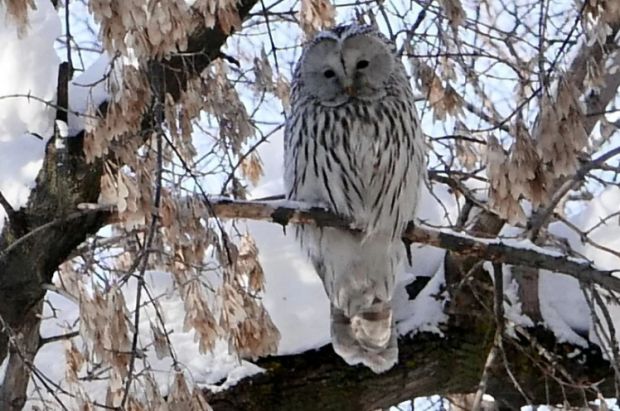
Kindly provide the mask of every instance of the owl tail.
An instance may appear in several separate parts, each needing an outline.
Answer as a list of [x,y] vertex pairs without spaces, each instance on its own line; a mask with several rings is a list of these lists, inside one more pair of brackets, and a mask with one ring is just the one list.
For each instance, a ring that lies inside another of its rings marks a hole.
[[366,309],[357,313],[350,318],[341,310],[331,305],[331,330],[333,347],[335,352],[351,365],[362,363],[376,373],[381,373],[387,371],[395,365],[398,359],[398,350],[395,326],[390,302],[376,302]]

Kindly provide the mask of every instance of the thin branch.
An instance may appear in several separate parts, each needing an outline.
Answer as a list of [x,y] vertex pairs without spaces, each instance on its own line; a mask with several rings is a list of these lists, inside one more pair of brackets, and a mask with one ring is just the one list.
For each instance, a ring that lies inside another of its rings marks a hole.
[[72,38],[70,27],[70,8],[69,6],[70,0],[65,0],[65,16],[66,42],[66,46],[67,60],[69,67],[69,79],[73,78],[73,72],[74,68],[72,58],[71,44]]
[[577,171],[573,177],[564,182],[554,194],[550,202],[544,209],[537,211],[534,218],[532,218],[530,232],[529,236],[530,240],[535,241],[541,229],[548,220],[557,206],[567,193],[572,190],[579,181],[582,181],[591,170],[595,169],[617,155],[620,155],[620,147],[617,147],[582,165],[582,167]]
[[[536,245],[528,240],[502,239],[484,239],[446,229],[440,229],[410,224],[403,234],[403,239],[409,242],[430,245],[464,255],[494,262],[558,272],[571,276],[586,284],[597,284],[611,290],[620,292],[620,279],[612,276],[618,270],[602,270],[595,267],[591,261],[566,255],[560,251],[546,249]],[[289,224],[313,224],[324,227],[333,227],[353,231],[361,231],[354,223],[325,209],[298,202],[288,201],[248,201],[234,200],[224,197],[208,196],[210,217],[216,217],[226,219],[244,219],[273,222],[285,226]],[[90,204],[81,204],[79,208],[84,208],[92,212],[112,211],[109,206],[100,207]],[[36,230],[41,232],[42,227]]]
[[67,333],[44,338],[42,336],[39,340],[38,347],[40,348],[45,345],[50,343],[71,339],[78,336],[79,335],[79,331],[72,331],[74,332],[69,332]]
[[17,239],[4,249],[0,250],[0,261],[12,252],[18,250],[18,246],[20,246],[29,239],[35,238],[37,234],[41,233],[45,231],[63,224],[69,221],[78,219],[93,213],[105,212],[110,210],[109,205],[92,209],[77,211],[67,215],[64,217],[56,219],[37,227],[28,232],[28,233]]
[[[146,286],[144,278],[148,263],[150,254],[159,222],[159,217],[162,195],[163,150],[162,135],[164,130],[158,130],[156,144],[157,145],[156,152],[157,166],[155,179],[154,210],[151,216],[152,219],[150,225],[147,238],[144,243],[140,270],[137,279],[138,280],[134,313],[134,325],[135,329],[133,335],[131,353],[129,364],[129,370],[125,384],[123,397],[121,403],[121,408],[124,409],[129,398],[129,393],[133,379],[139,334],[140,310],[142,291]],[[157,114],[160,125],[163,121],[163,107],[162,102],[158,101]]]
[[480,411],[483,397],[487,389],[487,383],[491,369],[494,363],[501,346],[501,342],[503,337],[504,323],[503,297],[504,293],[503,286],[503,267],[501,263],[493,263],[494,287],[494,310],[496,326],[494,341],[485,363],[484,369],[474,399],[472,411]]
[[480,411],[482,402],[483,396],[487,388],[487,384],[491,370],[495,362],[497,355],[499,343],[498,339],[502,337],[496,332],[494,343],[491,348],[487,357],[477,391],[476,391],[474,400],[472,408],[472,411]]
[[[587,284],[597,284],[620,293],[620,279],[612,276],[613,271],[598,269],[589,261],[568,256],[558,251],[548,250],[533,244],[526,240],[498,239],[484,239],[448,230],[432,229],[428,227],[415,226],[408,229],[403,233],[403,238],[411,242],[430,245],[484,260],[513,265],[542,269],[567,274]],[[310,207],[306,204],[283,201],[266,202],[256,201],[234,201],[227,198],[211,197],[210,202],[214,215],[220,218],[238,218],[269,221],[285,226],[290,223],[299,224],[314,224],[326,227],[335,227],[348,230],[359,231],[352,222],[321,208]]]

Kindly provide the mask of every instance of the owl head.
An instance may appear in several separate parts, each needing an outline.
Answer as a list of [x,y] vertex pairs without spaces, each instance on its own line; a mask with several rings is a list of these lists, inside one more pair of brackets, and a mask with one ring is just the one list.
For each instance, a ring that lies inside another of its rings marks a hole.
[[308,43],[299,62],[297,74],[304,92],[314,97],[321,104],[327,106],[338,106],[355,99],[370,101],[381,99],[386,95],[386,86],[395,68],[396,55],[394,45],[372,26],[342,25],[319,33]]

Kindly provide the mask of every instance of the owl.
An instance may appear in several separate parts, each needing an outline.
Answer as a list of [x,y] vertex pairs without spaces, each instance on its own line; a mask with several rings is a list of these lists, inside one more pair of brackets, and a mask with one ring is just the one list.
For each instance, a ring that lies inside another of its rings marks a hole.
[[288,199],[323,207],[351,221],[356,229],[350,231],[313,225],[300,225],[295,228],[296,237],[308,255],[323,284],[331,305],[331,336],[334,351],[351,365],[362,363],[377,373],[390,369],[398,360],[397,336],[391,303],[396,273],[403,269],[406,251],[400,235],[414,216],[425,167],[424,144],[410,84],[394,45],[372,26],[341,25],[318,34],[306,45],[294,71],[290,99],[291,104],[284,131],[284,183]]

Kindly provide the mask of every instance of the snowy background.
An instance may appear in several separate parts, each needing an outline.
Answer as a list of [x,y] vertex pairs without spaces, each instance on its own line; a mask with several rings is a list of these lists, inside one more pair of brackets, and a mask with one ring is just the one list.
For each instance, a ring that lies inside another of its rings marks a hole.
[[[19,37],[15,27],[10,23],[0,25],[0,131],[0,191],[16,209],[25,204],[41,165],[47,138],[52,134],[54,109],[44,101],[53,103],[59,59],[55,41],[61,34],[61,20],[48,0],[38,0],[36,11],[31,12],[27,35]],[[260,260],[266,275],[265,305],[282,336],[279,347],[279,354],[299,353],[329,343],[329,306],[321,283],[291,237],[284,234],[279,226],[267,223],[247,222],[246,227],[258,242]],[[148,272],[147,283],[152,293],[158,296],[178,359],[193,382],[203,386],[225,388],[247,375],[261,371],[258,367],[229,355],[225,342],[218,345],[212,354],[199,355],[193,332],[183,332],[184,305],[173,292],[172,275],[162,272]],[[442,310],[444,302],[436,298],[443,280],[443,250],[414,245],[413,266],[401,276],[395,302],[399,333],[406,334],[422,331],[441,333],[438,325],[446,318]],[[576,280],[564,275],[545,272],[540,277],[541,310],[546,324],[560,340],[587,347],[588,342],[602,344],[592,322],[590,310]],[[620,249],[618,218],[606,218],[616,212],[620,199],[620,188],[610,187],[601,191],[597,198],[568,216],[570,223],[584,231],[590,231],[591,239],[613,250]],[[108,58],[104,55],[91,63],[87,71],[76,77],[70,90],[71,109],[82,113],[105,99],[105,75],[110,70]],[[260,184],[250,190],[250,197],[258,198],[282,193],[282,136],[277,132],[268,142],[260,146],[259,152],[265,166]],[[425,188],[418,219],[433,226],[448,226],[454,223],[460,209],[454,195],[446,186],[434,184],[432,194]],[[44,338],[75,330],[79,316],[76,302],[50,291],[41,333]],[[617,269],[620,265],[620,257],[582,241],[578,233],[564,223],[553,223],[550,232],[566,240],[573,249],[602,269]],[[35,366],[53,381],[62,382],[64,378],[64,342],[44,345],[36,357]],[[151,349],[145,361],[153,370],[164,393],[171,381],[171,363],[169,359],[158,360]],[[510,319],[528,325],[532,322],[520,315],[514,283],[507,266],[505,271],[507,295],[514,304],[506,307]],[[410,301],[404,289],[417,276],[433,277],[415,301]],[[105,398],[106,382],[87,382],[90,398]],[[148,335],[154,314],[147,309],[140,325],[142,335]],[[75,134],[84,127],[82,118],[71,115],[69,125],[70,134]],[[127,306],[133,306],[135,284],[130,283],[124,290]],[[620,329],[620,307],[610,308],[616,329]],[[36,385],[33,381],[30,394],[36,402]],[[503,233],[509,238],[514,231],[508,226]],[[0,207],[0,228],[3,224],[4,210]],[[0,21],[4,21],[4,9],[0,4]],[[0,378],[4,372],[0,365]]]

